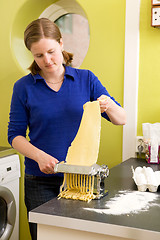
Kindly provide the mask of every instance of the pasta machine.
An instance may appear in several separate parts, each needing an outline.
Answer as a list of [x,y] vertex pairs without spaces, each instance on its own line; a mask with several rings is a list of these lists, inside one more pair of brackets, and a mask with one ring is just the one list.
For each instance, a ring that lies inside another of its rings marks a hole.
[[[109,170],[107,166],[108,165],[104,165],[100,166],[98,164],[94,164],[90,166],[72,165],[63,162],[55,165],[54,170],[55,173],[64,173],[68,174],[84,176],[85,179],[89,177],[89,176],[93,177],[93,176],[95,177],[91,179],[94,179],[94,188],[93,192],[94,196],[94,199],[100,199],[108,194],[108,192],[106,189],[105,182],[105,178],[107,178],[109,174]],[[83,186],[83,183],[82,184]]]

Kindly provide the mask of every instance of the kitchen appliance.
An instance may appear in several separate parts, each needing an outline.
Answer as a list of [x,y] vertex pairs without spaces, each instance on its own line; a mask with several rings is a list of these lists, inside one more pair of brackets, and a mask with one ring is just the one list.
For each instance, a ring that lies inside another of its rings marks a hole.
[[107,165],[105,165],[99,166],[98,164],[94,164],[90,166],[71,165],[66,163],[59,163],[55,165],[54,170],[57,174],[59,172],[69,174],[74,174],[86,177],[89,176],[94,176],[94,188],[93,193],[95,197],[94,199],[100,199],[108,194],[108,191],[106,190],[105,181],[104,181],[107,176],[108,178],[109,173],[109,169],[108,169]]
[[0,148],[1,153],[0,160],[0,239],[3,240],[18,240],[19,238],[19,186],[20,170],[20,166],[19,157],[17,154],[13,154],[13,151],[8,148],[4,148]]

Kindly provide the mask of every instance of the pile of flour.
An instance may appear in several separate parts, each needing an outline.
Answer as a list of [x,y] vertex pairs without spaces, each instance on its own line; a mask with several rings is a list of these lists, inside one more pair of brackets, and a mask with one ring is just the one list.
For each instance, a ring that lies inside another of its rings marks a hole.
[[[117,215],[134,213],[138,213],[141,211],[145,211],[149,209],[151,207],[157,205],[155,202],[156,199],[158,199],[158,195],[154,193],[149,192],[129,191],[119,191],[118,194],[115,195],[115,197],[110,199],[110,201],[106,202],[106,208],[102,209],[86,208],[84,208],[85,210],[92,211],[103,214]],[[159,206],[160,208],[160,205],[158,205]]]

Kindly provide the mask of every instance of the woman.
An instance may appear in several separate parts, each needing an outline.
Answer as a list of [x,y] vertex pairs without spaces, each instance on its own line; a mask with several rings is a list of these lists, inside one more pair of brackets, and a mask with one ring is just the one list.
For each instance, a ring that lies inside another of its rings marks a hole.
[[[63,176],[59,174],[54,174],[54,167],[57,162],[65,160],[68,148],[76,135],[80,124],[83,111],[83,104],[89,101],[98,100],[101,108],[102,116],[114,124],[121,125],[125,124],[126,118],[124,110],[107,91],[102,85],[96,76],[90,70],[75,69],[69,66],[73,60],[73,55],[63,50],[63,42],[61,34],[58,27],[48,19],[42,18],[31,22],[27,27],[24,33],[24,41],[26,46],[32,53],[34,61],[30,67],[31,73],[23,77],[16,82],[14,86],[11,104],[9,128],[8,129],[8,138],[10,145],[25,156],[25,202],[28,212],[34,208],[58,195],[60,186],[63,180]],[[30,224],[30,230],[32,239],[36,239],[36,224]],[[29,142],[26,138],[26,131],[29,127]]]

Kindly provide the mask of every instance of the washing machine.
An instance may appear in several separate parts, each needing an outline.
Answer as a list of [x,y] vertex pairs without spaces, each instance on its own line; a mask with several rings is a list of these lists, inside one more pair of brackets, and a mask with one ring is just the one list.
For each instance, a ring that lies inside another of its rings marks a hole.
[[19,187],[20,169],[20,165],[19,156],[16,154],[10,154],[12,155],[0,157],[0,240],[19,240]]

